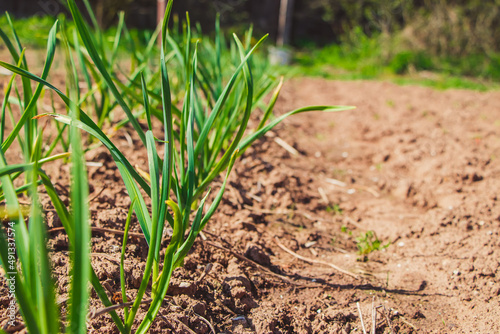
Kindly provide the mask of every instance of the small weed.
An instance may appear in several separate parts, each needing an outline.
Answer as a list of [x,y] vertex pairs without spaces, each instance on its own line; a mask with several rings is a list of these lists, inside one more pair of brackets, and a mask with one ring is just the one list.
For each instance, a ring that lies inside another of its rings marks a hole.
[[326,211],[328,213],[333,213],[335,215],[342,215],[343,211],[339,206],[338,204],[335,204],[327,206]]
[[346,233],[351,236],[352,236],[352,231],[350,231],[344,224],[341,228],[341,232]]
[[379,113],[375,113],[373,116],[374,120],[379,120],[380,118],[380,114]]
[[386,102],[387,106],[391,107],[391,108],[395,107],[395,102],[392,100],[387,100]]
[[390,244],[390,242],[384,245],[383,245],[381,240],[379,240],[374,231],[370,230],[356,238],[356,243],[358,250],[358,254],[362,256],[361,261],[367,261],[367,255],[375,251],[387,248]]

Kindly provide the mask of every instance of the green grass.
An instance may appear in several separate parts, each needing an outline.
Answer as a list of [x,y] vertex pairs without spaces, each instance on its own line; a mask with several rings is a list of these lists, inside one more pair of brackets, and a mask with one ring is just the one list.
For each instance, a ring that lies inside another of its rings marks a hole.
[[[35,15],[27,18],[16,18],[15,16],[11,16],[14,27],[20,39],[25,47],[32,49],[44,49],[47,43],[48,36],[46,32],[48,32],[58,18],[60,21],[63,16],[55,17],[47,15],[43,16],[39,16]],[[154,31],[150,30],[143,30],[132,28],[128,32],[133,41],[137,44],[144,47],[150,39]],[[113,42],[117,31],[118,27],[115,25],[103,31],[106,40]],[[6,27],[9,25],[8,20],[7,13],[0,13],[0,27]],[[74,29],[74,25],[71,20],[68,24],[68,28]],[[126,51],[125,45],[122,45],[121,51]]]
[[329,45],[321,48],[311,46],[299,49],[295,53],[293,64],[283,70],[291,76],[313,76],[341,80],[387,80],[403,85],[409,84],[427,86],[439,89],[459,88],[483,91],[500,88],[500,55],[468,55],[461,58],[432,56],[424,51],[405,50],[402,46],[397,44],[396,36],[388,40],[379,36],[367,37],[359,29],[355,29],[351,37],[340,44]]
[[[387,80],[403,85],[420,85],[442,89],[457,88],[483,91],[500,88],[500,54],[473,54],[461,57],[435,56],[421,50],[409,50],[398,44],[398,36],[388,38],[377,35],[368,38],[359,28],[351,31],[349,35],[341,37],[342,43],[319,48],[313,45],[308,45],[295,51],[294,65],[280,71],[292,76],[313,76],[343,80]],[[24,46],[31,48],[44,48],[48,37],[44,32],[49,30],[56,18],[48,16],[34,16],[29,18],[13,19],[13,24]],[[154,31],[131,29],[126,29],[122,36],[127,42],[118,44],[118,58],[128,58],[127,50],[146,47],[154,35]],[[100,31],[100,43],[113,43],[120,28],[119,24],[104,31]],[[182,23],[177,19],[175,23],[178,27],[172,31],[171,38],[178,43],[183,31]],[[8,18],[4,13],[0,18],[0,27],[8,27]],[[199,31],[194,31],[192,37],[205,38]],[[68,29],[75,29],[71,20],[68,24]]]
[[[31,16],[33,17],[20,19],[12,18],[13,24],[16,31],[25,46],[35,47],[41,49],[45,48],[48,37],[47,33],[56,21],[56,19],[50,16]],[[8,18],[5,12],[0,15],[0,27],[8,27],[9,25]]]
[[[380,36],[367,37],[357,28],[340,44],[329,45],[321,48],[311,45],[297,49],[295,53],[293,66],[279,70],[291,76],[316,76],[330,79],[347,80],[387,80],[403,85],[419,85],[442,89],[457,88],[484,91],[500,88],[500,55],[495,54],[491,55],[477,54],[465,56],[461,58],[431,56],[423,51],[406,50],[393,41],[382,40]],[[34,16],[29,18],[13,19],[13,24],[20,39],[25,47],[41,49],[45,47],[48,38],[46,33],[54,23],[56,18],[48,16],[41,17]],[[127,29],[127,42],[119,44],[117,57],[122,59],[128,57],[129,45],[133,48],[146,48],[149,41],[154,37],[154,32],[147,30]],[[117,25],[100,32],[100,40],[112,44],[121,26]],[[182,23],[177,19],[177,34],[172,34],[172,39],[179,41],[178,37],[182,37]],[[0,27],[9,26],[7,17],[4,13],[0,18]],[[207,38],[197,31],[193,34],[198,38]],[[74,23],[70,21],[67,28],[74,29]],[[418,73],[427,70],[431,75]]]

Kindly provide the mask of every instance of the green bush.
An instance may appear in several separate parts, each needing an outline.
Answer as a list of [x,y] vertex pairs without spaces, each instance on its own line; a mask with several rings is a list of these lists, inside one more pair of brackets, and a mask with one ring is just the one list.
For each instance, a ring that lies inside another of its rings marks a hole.
[[403,74],[407,72],[410,67],[412,67],[416,70],[431,70],[435,68],[432,60],[430,56],[422,52],[402,51],[394,55],[392,59],[389,64],[389,68],[396,74]]

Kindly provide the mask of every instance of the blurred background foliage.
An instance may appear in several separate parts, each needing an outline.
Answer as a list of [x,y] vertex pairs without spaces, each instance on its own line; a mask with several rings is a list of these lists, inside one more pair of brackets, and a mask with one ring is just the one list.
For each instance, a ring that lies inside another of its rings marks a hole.
[[[448,75],[458,75],[498,81],[500,77],[500,0],[294,0],[292,32],[292,47],[296,50],[295,61],[299,68],[311,74],[336,77],[343,74],[348,77],[373,78],[387,73],[404,74],[425,71],[433,71]],[[280,0],[185,0],[174,2],[174,13],[182,19],[188,10],[192,22],[199,22],[205,33],[210,33],[214,25],[216,13],[220,13],[222,28],[239,33],[252,23],[257,34],[270,33],[272,39],[276,38]],[[156,22],[156,0],[92,0],[92,4],[102,28],[113,27],[118,11],[125,10],[128,26],[141,30],[154,29]],[[65,12],[64,1],[56,0],[18,0],[0,2],[0,12],[9,11],[16,19],[32,17],[23,24],[26,30],[36,32],[45,21],[41,16],[56,17],[59,12]],[[5,16],[0,16],[0,25],[5,23]]]

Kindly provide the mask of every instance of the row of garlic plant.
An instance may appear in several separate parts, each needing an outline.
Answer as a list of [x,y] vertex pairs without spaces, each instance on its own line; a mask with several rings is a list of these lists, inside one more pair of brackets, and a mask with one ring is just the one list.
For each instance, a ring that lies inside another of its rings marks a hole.
[[[170,34],[167,25],[173,2],[169,0],[162,24],[143,50],[135,49],[120,13],[116,36],[110,48],[97,25],[93,13],[89,11],[95,29],[88,27],[74,1],[67,1],[74,22],[75,30],[65,28],[64,18],[54,24],[49,35],[45,65],[40,76],[30,73],[21,43],[14,33],[14,43],[1,28],[0,36],[8,47],[15,64],[0,61],[0,65],[14,74],[8,83],[2,109],[0,176],[2,181],[2,197],[15,239],[17,255],[13,267],[9,241],[3,233],[0,238],[0,251],[7,278],[16,280],[16,297],[25,323],[30,333],[54,333],[60,330],[61,320],[45,244],[46,236],[39,203],[39,186],[45,188],[68,235],[71,254],[71,286],[66,318],[67,332],[86,332],[86,312],[90,295],[86,285],[90,282],[104,305],[112,305],[90,263],[90,233],[88,207],[85,199],[88,191],[80,130],[88,133],[108,149],[118,168],[132,203],[125,228],[121,258],[120,278],[123,301],[128,302],[123,262],[132,212],[136,216],[149,248],[142,280],[134,299],[127,304],[122,317],[113,309],[110,314],[120,333],[146,333],[159,312],[166,293],[173,270],[181,265],[201,230],[205,227],[221,201],[228,177],[236,160],[252,143],[290,115],[313,110],[338,111],[346,107],[320,106],[301,108],[275,118],[271,114],[282,84],[273,76],[265,75],[266,63],[251,57],[266,37],[259,40],[252,46],[251,30],[247,35],[243,44],[235,35],[228,44],[217,25],[213,44],[202,36],[199,31],[192,31],[187,16],[187,24]],[[66,207],[41,166],[55,159],[68,158],[68,153],[51,155],[58,142],[65,151],[70,144],[72,166],[71,213]],[[129,122],[143,144],[148,160],[149,173],[138,171],[111,140],[109,125],[119,127]],[[64,52],[67,77],[65,93],[47,81],[58,40]],[[37,107],[46,90],[54,92],[66,105],[66,113],[39,114]],[[58,131],[51,145],[44,145],[44,135],[37,121],[43,117],[50,117]],[[25,163],[10,166],[3,155],[16,140],[22,149]],[[150,285],[151,300],[147,314],[135,328],[134,319]],[[27,190],[31,203],[28,228],[17,195]],[[130,46],[130,68],[126,72],[118,58],[120,42]],[[222,174],[223,182],[206,211],[205,206],[212,182]],[[263,110],[258,127],[251,131],[247,130],[250,115],[259,107]],[[160,255],[166,223],[174,230],[162,259]],[[160,141],[153,133],[154,117],[161,122],[164,138]],[[24,173],[25,185],[15,189],[13,181]],[[158,65],[152,58],[159,53],[155,46],[157,35],[161,40]],[[6,135],[6,110],[12,122],[12,130]],[[23,94],[18,91],[15,78],[21,75]],[[17,105],[22,114],[16,119],[11,106]],[[120,115],[116,110],[122,110],[126,116],[121,122],[113,122]],[[264,105],[263,99],[274,88],[270,102]],[[158,154],[157,143],[163,143],[162,153]],[[17,98],[9,97],[13,87]],[[69,140],[65,139],[65,129],[69,129]],[[141,122],[147,123],[147,130],[143,131]],[[80,89],[80,82],[85,82],[86,89]],[[32,82],[36,83],[35,91],[31,87]],[[259,75],[255,81],[255,67]]]

